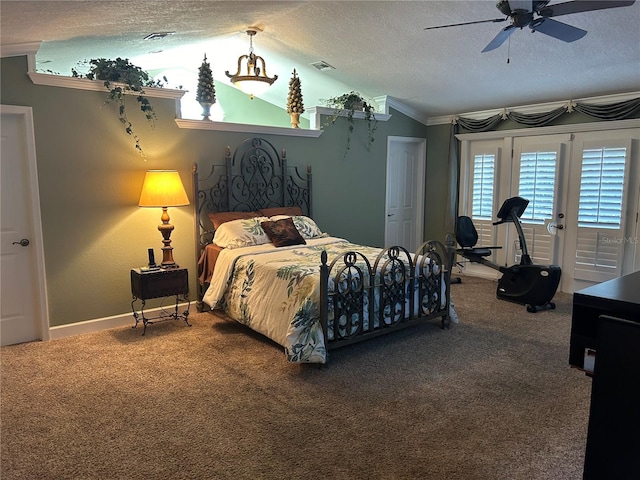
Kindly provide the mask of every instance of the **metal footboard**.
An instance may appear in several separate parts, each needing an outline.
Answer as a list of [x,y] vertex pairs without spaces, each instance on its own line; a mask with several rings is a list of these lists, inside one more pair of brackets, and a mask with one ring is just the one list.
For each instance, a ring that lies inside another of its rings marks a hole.
[[329,260],[325,251],[321,260],[320,315],[327,349],[334,349],[420,323],[440,318],[443,329],[449,326],[450,280],[451,247],[436,241],[427,241],[412,255],[403,247],[395,246],[383,250],[373,262],[356,250]]

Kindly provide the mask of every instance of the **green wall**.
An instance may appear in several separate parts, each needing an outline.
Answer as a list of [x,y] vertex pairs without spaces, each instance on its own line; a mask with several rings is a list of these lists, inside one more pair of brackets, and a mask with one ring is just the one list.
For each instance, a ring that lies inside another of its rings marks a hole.
[[452,178],[451,173],[457,172],[457,167],[450,165],[449,152],[449,147],[452,124],[447,124],[429,126],[427,130],[427,179],[428,179],[425,199],[426,203],[425,214],[425,239],[437,239],[444,242],[447,233],[453,233],[455,220],[451,214],[451,204],[457,196],[457,178]]
[[[289,164],[304,168],[311,164],[313,176],[313,216],[323,230],[359,243],[381,246],[384,240],[384,205],[386,154],[386,137],[390,135],[427,138],[427,166],[426,233],[432,238],[443,238],[443,213],[446,201],[441,184],[447,161],[448,127],[427,127],[395,111],[388,122],[379,122],[371,152],[366,149],[367,130],[364,121],[357,121],[348,155],[344,157],[347,126],[343,117],[318,138],[261,135],[203,130],[179,129],[176,124],[174,100],[151,98],[158,120],[152,130],[133,102],[129,103],[128,113],[147,156],[146,162],[136,153],[132,138],[125,133],[112,106],[103,104],[106,94],[75,89],[34,85],[27,76],[26,57],[2,58],[0,100],[3,104],[33,107],[48,295],[51,327],[127,313],[130,308],[129,270],[146,263],[147,248],[154,248],[159,259],[162,238],[156,227],[160,222],[160,210],[136,207],[145,170],[166,168],[178,170],[191,197],[191,163],[223,162],[225,146],[233,148],[247,137],[262,136],[279,148],[286,147]],[[192,206],[168,209],[174,229],[172,240],[175,261],[190,270],[191,291],[196,292],[193,214]],[[256,106],[246,97],[240,97],[237,109],[249,112]],[[445,140],[437,139],[446,131]]]

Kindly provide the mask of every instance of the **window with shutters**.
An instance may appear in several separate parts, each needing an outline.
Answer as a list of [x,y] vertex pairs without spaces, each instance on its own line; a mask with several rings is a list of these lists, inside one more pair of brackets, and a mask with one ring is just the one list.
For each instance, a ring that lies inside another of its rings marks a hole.
[[[466,215],[472,218],[475,227],[478,234],[477,246],[491,246],[496,245],[496,227],[492,226],[495,218],[498,190],[498,181],[500,172],[501,150],[504,143],[502,140],[475,141],[467,152],[464,161],[461,166],[466,185],[461,187],[461,202],[458,215]],[[478,265],[468,265],[467,268],[474,269]]]
[[474,156],[473,163],[472,207],[472,219],[489,220],[493,219],[494,205],[493,201],[494,193],[495,167],[495,154],[480,154]]
[[473,156],[473,180],[471,196],[471,216],[478,234],[478,239],[477,246],[487,246],[495,244],[495,229],[492,224],[495,210],[494,200],[494,196],[496,176],[496,153],[480,153]]
[[522,152],[520,158],[519,196],[530,200],[527,208],[521,218],[523,222],[538,224],[543,224],[552,217],[554,206],[557,155],[557,151],[547,151],[537,152]]
[[619,274],[623,250],[620,246],[620,239],[624,239],[622,222],[625,193],[625,177],[628,149],[624,146],[586,148],[582,149],[582,160],[578,214],[578,226],[576,248],[576,278],[590,280],[601,280],[611,278]]
[[585,149],[583,153],[578,216],[579,227],[603,228],[612,228],[619,229],[621,225],[625,170],[626,148],[616,148]]

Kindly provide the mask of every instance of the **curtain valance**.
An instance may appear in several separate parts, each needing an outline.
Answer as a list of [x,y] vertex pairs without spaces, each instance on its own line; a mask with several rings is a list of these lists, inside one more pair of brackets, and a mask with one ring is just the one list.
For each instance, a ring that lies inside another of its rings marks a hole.
[[568,104],[547,112],[531,114],[525,114],[506,110],[501,113],[479,120],[456,116],[452,122],[468,132],[485,132],[493,129],[502,122],[508,120],[530,127],[539,127],[547,125],[559,117],[576,111],[594,118],[602,120],[621,120],[627,118],[640,108],[640,97],[630,100],[604,105],[590,105],[586,103],[569,101]]

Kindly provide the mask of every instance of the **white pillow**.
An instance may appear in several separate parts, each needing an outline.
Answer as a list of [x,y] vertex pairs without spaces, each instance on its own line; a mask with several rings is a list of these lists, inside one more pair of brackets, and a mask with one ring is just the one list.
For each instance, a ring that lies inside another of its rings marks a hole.
[[248,219],[242,219],[225,222],[216,229],[213,241],[213,243],[221,247],[231,249],[266,244],[271,242],[261,226],[261,222],[269,220],[269,217],[255,217]]
[[[293,222],[296,228],[304,239],[310,239],[314,238],[327,237],[328,235],[327,233],[323,233],[314,221],[310,217],[304,216],[292,216]],[[279,215],[271,217],[272,222],[273,221],[289,217],[288,215]]]

